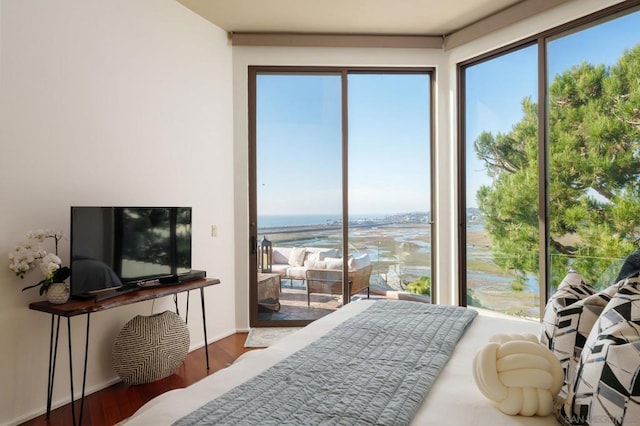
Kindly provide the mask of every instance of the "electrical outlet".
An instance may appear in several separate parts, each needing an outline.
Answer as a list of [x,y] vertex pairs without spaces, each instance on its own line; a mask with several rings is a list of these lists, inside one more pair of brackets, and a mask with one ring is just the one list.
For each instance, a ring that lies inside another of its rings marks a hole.
[[211,237],[217,237],[218,232],[217,225],[211,225]]

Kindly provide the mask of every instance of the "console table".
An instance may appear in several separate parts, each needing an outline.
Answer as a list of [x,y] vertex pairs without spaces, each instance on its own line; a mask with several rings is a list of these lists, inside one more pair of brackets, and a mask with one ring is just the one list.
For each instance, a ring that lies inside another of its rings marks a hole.
[[91,300],[71,300],[64,304],[52,304],[46,301],[31,303],[28,307],[33,310],[51,314],[51,326],[49,351],[47,404],[46,419],[50,417],[58,344],[60,317],[67,317],[67,324],[71,402],[73,424],[76,425],[74,399],[72,349],[70,319],[75,316],[86,315],[85,352],[84,356],[83,375],[80,410],[77,424],[81,425],[83,415],[87,367],[88,347],[90,327],[90,317],[92,313],[103,311],[118,307],[198,289],[200,290],[202,306],[202,317],[204,333],[206,368],[209,369],[208,347],[204,295],[204,287],[220,284],[220,279],[199,279],[179,284],[142,288],[136,291],[127,293],[99,301]]

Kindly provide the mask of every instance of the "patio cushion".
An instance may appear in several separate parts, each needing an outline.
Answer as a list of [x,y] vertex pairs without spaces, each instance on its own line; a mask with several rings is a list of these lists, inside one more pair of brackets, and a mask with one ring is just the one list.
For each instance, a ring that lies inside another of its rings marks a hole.
[[312,269],[326,269],[326,263],[323,259],[322,261],[318,260],[305,260],[304,266],[307,268]]
[[291,252],[288,261],[289,265],[294,266],[303,266],[306,253],[306,248],[302,247],[295,247],[291,249]]
[[354,256],[350,256],[349,259],[348,263],[350,271],[351,270],[360,269],[366,266],[367,266],[371,263],[369,255],[365,253],[366,254],[362,254]]
[[300,279],[304,279],[307,268],[304,266],[289,266],[286,270],[286,275],[289,277],[299,277]]
[[326,264],[326,268],[329,269],[342,269],[343,265],[343,260],[344,259],[340,258],[327,257],[324,261]]
[[[342,270],[344,260],[340,257],[341,249],[322,247],[273,247],[273,257],[272,272],[288,278],[305,280],[307,269],[329,269]],[[368,254],[364,253],[353,257],[349,255],[349,269],[350,273],[366,269],[371,265],[371,260]]]
[[288,264],[289,260],[289,258],[292,249],[287,247],[276,247],[278,248],[273,248],[272,256],[273,264]]
[[277,273],[283,275],[285,275],[289,266],[288,264],[273,264],[272,267],[272,271],[273,273]]
[[328,257],[336,257],[340,254],[338,249],[313,248],[307,248],[307,255],[306,260],[315,261],[322,261]]

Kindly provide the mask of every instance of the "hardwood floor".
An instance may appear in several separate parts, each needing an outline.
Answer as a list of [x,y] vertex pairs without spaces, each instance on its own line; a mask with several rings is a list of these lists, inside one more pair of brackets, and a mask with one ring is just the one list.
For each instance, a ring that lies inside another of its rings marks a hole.
[[[229,365],[242,354],[255,348],[245,348],[244,343],[246,339],[247,333],[237,333],[213,343],[209,344],[209,352],[210,370],[206,371],[204,347],[189,353],[184,363],[175,374],[159,381],[147,384],[130,386],[121,382],[94,393],[86,396],[82,424],[94,426],[111,426],[130,416],[145,403],[160,394],[173,389],[185,387]],[[49,420],[45,419],[45,414],[22,424],[31,426],[50,425],[73,425],[71,403],[52,411]],[[80,401],[75,401],[76,422],[79,415]]]

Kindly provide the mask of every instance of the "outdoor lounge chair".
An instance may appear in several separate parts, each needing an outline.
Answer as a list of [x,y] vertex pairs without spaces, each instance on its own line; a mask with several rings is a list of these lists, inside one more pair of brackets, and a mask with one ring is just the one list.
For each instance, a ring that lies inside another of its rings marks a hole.
[[[306,274],[307,302],[310,307],[310,297],[312,293],[329,294],[342,294],[342,270],[336,269],[307,269]],[[349,296],[352,296],[367,288],[367,299],[370,295],[369,286],[369,282],[373,267],[371,264],[359,269],[348,271],[349,282],[347,283]]]

